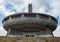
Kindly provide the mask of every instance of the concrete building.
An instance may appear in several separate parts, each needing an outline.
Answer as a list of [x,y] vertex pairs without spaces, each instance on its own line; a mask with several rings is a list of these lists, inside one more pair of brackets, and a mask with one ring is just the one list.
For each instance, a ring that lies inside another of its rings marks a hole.
[[21,37],[52,37],[53,35],[53,31],[56,29],[58,21],[57,20],[55,17],[45,14],[41,13],[33,13],[32,10],[32,6],[33,5],[29,4],[28,11],[28,13],[19,13],[8,16],[2,20],[3,26],[4,28],[7,32],[7,36],[9,36],[13,37],[11,36],[16,37],[14,36],[18,37],[16,36]]

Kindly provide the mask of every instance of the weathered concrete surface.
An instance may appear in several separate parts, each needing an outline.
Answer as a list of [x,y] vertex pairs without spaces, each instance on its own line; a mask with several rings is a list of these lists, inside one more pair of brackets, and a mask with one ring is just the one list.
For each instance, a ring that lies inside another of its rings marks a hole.
[[[11,30],[7,36],[12,37],[53,37],[52,33],[50,29],[41,30],[38,32],[22,32],[15,29],[11,29]],[[32,29],[31,28],[31,30],[32,30]]]

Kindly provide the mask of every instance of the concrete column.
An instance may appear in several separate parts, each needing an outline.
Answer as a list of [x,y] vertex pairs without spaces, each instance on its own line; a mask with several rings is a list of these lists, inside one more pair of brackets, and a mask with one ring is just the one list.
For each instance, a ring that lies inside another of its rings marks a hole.
[[51,22],[51,17],[49,17],[49,22]]
[[12,19],[10,15],[9,20],[11,20]]
[[21,18],[24,18],[24,14],[23,15],[22,13]]
[[9,29],[7,33],[7,36],[9,36],[11,29]]
[[39,18],[39,15],[37,13],[36,18]]

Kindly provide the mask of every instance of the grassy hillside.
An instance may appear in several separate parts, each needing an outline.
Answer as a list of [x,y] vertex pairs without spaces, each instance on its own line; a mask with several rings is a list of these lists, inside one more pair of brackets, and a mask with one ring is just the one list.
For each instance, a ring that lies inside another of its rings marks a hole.
[[24,42],[60,42],[60,37],[53,37],[55,38],[51,37],[47,38],[35,37],[29,37],[31,38],[25,37],[0,37],[0,42],[19,42],[17,41],[21,42],[19,41]]

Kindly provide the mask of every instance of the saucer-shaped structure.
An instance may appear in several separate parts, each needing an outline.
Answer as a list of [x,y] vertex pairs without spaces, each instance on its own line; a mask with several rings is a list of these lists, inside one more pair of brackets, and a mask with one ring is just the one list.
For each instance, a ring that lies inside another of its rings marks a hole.
[[29,12],[27,13],[19,13],[8,16],[7,17],[3,19],[2,24],[3,22],[3,26],[6,31],[8,31],[8,35],[18,35],[25,36],[23,35],[27,36],[31,36],[35,35],[37,36],[40,35],[38,36],[42,35],[40,36],[45,35],[51,36],[53,31],[56,29],[58,21],[57,20],[55,17],[45,14],[41,13],[34,13],[32,12],[32,8],[30,4],[29,6]]
[[[22,31],[40,31],[42,29],[47,29],[47,28],[52,30],[53,31],[56,29],[58,21],[57,20],[57,19],[52,16],[40,13],[21,13],[17,14],[11,15],[3,19],[3,22],[2,20],[4,28],[8,31],[9,29],[14,28]],[[31,30],[31,29],[32,29],[33,30]]]

